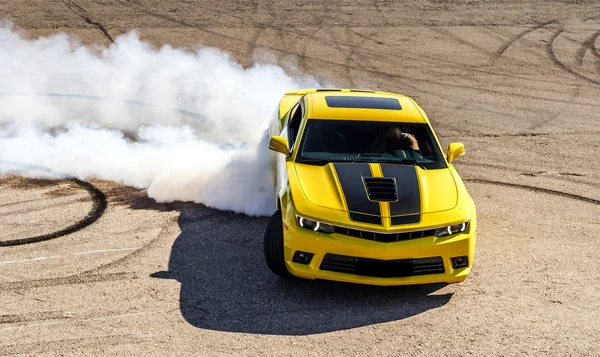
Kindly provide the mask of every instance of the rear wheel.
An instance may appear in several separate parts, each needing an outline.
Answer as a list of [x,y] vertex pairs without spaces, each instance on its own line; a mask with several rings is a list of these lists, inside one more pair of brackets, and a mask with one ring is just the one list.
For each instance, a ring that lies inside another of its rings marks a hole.
[[280,210],[277,210],[271,218],[267,226],[264,237],[264,253],[266,262],[270,270],[275,274],[279,276],[286,277],[290,277],[285,264],[284,255],[283,232],[282,215]]

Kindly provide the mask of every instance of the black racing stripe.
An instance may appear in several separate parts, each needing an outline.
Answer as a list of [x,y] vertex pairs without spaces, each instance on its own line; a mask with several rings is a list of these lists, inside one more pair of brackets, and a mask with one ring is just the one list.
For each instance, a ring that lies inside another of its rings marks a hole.
[[383,177],[392,177],[396,179],[397,193],[398,200],[395,202],[390,202],[390,213],[392,217],[392,225],[397,224],[406,224],[419,222],[421,218],[421,197],[417,173],[415,166],[381,164]]
[[350,216],[351,220],[359,222],[369,223],[371,224],[382,225],[382,220],[380,216],[367,215],[358,213],[350,212]]
[[359,214],[350,215],[352,220],[369,223],[381,224],[381,215],[379,203],[375,202],[369,200],[366,192],[362,177],[372,177],[369,164],[365,163],[334,163],[334,167],[336,171],[349,211]]
[[391,218],[391,225],[398,225],[416,223],[420,222],[421,216],[420,214],[414,214],[416,215],[395,216]]

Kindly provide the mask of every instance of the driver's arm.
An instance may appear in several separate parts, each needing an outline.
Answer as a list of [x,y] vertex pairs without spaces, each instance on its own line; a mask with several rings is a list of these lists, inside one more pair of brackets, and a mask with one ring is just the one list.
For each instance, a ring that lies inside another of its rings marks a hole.
[[402,135],[405,140],[409,140],[411,144],[411,149],[416,150],[420,150],[419,147],[418,142],[415,137],[412,134],[404,133]]

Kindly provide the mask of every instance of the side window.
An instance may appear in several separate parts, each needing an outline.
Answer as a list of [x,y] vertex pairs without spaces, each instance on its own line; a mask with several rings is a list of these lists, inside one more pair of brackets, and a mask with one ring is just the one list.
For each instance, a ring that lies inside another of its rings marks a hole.
[[303,115],[303,107],[299,102],[292,111],[291,116],[288,123],[288,138],[290,149],[294,146],[300,127]]

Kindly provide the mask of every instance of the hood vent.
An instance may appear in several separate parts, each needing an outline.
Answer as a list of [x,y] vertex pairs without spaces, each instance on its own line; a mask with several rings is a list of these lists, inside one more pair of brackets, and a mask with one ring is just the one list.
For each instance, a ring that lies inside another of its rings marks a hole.
[[390,202],[397,201],[397,195],[396,182],[394,178],[385,178],[375,177],[367,178],[365,177],[363,178],[367,193],[371,201]]

